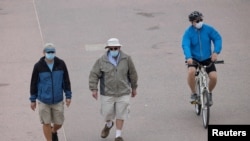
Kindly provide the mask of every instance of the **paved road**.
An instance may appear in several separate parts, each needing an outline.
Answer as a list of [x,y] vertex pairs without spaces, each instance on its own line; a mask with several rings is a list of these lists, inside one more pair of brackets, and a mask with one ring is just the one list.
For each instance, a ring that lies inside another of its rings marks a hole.
[[250,12],[250,1],[246,0],[211,0],[203,2],[196,0],[148,0],[138,1],[128,0],[124,1],[112,0],[52,0],[0,0],[0,41],[1,45],[0,62],[0,97],[1,101],[0,112],[0,130],[1,140],[8,141],[44,141],[42,130],[38,117],[38,111],[33,112],[29,107],[29,86],[32,68],[34,64],[42,54],[43,44],[47,42],[53,42],[57,47],[57,55],[66,61],[72,82],[73,100],[71,107],[65,109],[66,119],[63,129],[59,131],[60,141],[112,141],[116,130],[112,129],[111,134],[107,139],[100,139],[100,132],[103,127],[103,122],[99,112],[99,102],[92,98],[88,89],[88,78],[89,72],[95,60],[104,52],[103,45],[109,37],[118,37],[123,45],[122,49],[133,57],[138,70],[139,80],[138,96],[132,100],[130,119],[125,124],[123,134],[125,141],[148,141],[159,140],[178,141],[207,140],[207,131],[202,126],[201,118],[195,115],[193,106],[189,104],[189,90],[186,84],[186,69],[184,63],[184,59],[181,48],[181,37],[183,32],[188,25],[187,15],[194,10],[200,10],[204,15],[205,22],[214,25],[221,33],[223,37],[223,50],[218,59],[224,59],[226,63],[222,65],[217,65],[219,81],[214,93],[214,104],[211,110],[211,124],[250,124],[249,90],[250,92],[250,58],[249,53],[250,49],[249,30],[250,21],[248,17]]

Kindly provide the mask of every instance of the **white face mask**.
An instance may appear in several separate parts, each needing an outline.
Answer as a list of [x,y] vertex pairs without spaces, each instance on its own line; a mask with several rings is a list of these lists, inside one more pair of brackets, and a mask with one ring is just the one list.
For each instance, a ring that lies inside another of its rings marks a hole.
[[199,29],[203,26],[203,22],[198,22],[200,23],[196,23],[195,27],[198,29]]

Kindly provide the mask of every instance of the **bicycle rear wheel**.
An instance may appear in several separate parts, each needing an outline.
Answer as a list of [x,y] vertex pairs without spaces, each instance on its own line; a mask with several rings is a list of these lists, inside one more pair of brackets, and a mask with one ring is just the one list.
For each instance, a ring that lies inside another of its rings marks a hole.
[[202,94],[203,94],[203,99],[200,100],[204,101],[202,103],[202,119],[204,128],[207,128],[209,123],[210,113],[209,98],[209,94],[207,90],[204,90]]
[[198,116],[199,116],[201,112],[201,108],[200,97],[201,92],[200,89],[199,80],[196,80],[196,92],[198,96],[198,100],[197,101],[194,105],[195,107],[195,111]]

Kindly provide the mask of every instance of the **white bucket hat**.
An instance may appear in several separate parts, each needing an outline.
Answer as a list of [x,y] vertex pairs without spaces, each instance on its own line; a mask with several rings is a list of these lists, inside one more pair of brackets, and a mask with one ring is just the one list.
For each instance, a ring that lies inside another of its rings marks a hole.
[[104,48],[109,48],[111,46],[121,46],[119,47],[123,46],[120,44],[118,39],[116,38],[110,38],[107,42],[106,47]]

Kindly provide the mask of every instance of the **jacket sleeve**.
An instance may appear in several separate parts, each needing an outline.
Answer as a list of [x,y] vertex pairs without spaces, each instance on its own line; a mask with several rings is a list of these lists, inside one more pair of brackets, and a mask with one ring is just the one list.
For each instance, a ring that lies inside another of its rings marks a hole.
[[31,76],[30,91],[30,96],[29,100],[32,102],[35,102],[37,98],[38,92],[37,83],[38,85],[39,77],[39,73],[37,68],[37,64],[35,64],[33,68],[32,76]]
[[62,62],[64,66],[64,70],[63,83],[63,87],[65,94],[66,99],[71,99],[72,97],[71,84],[69,75],[67,67],[64,61],[62,61]]
[[89,89],[92,90],[98,90],[97,86],[98,87],[99,78],[101,77],[101,68],[100,59],[98,59],[93,66],[91,72],[90,70],[89,79]]
[[129,79],[131,83],[131,87],[132,89],[136,89],[138,86],[137,81],[138,83],[138,77],[136,69],[131,57],[129,55],[128,60],[128,68],[129,66],[128,75]]
[[212,29],[211,38],[213,42],[214,46],[214,51],[212,52],[219,54],[220,54],[220,53],[222,49],[222,38],[218,31],[213,28]]
[[186,60],[190,58],[192,58],[190,47],[191,42],[189,37],[188,30],[186,30],[182,38],[182,46],[183,52],[185,56],[185,58]]

